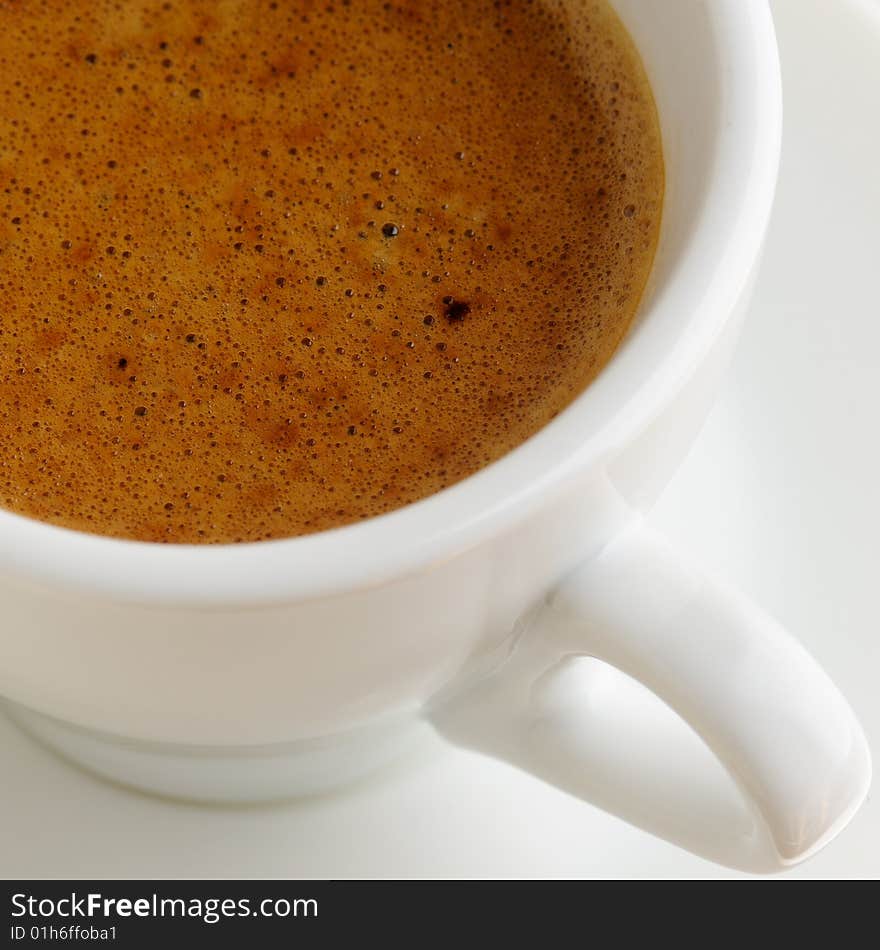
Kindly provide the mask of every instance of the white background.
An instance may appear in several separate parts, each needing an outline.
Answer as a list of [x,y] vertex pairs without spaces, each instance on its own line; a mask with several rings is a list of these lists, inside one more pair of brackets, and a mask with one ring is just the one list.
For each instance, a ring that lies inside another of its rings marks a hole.
[[[777,208],[753,310],[726,390],[692,453],[651,518],[685,550],[736,581],[797,633],[849,697],[877,754],[880,731],[880,628],[880,174],[880,0],[775,0],[785,82],[786,132]],[[534,877],[734,877],[743,875],[710,863],[497,762],[453,749],[427,736],[415,755],[367,783],[327,798],[262,809],[213,809],[156,801],[103,784],[53,758],[0,721],[0,877]],[[870,798],[849,829],[819,856],[782,877],[879,877],[880,873],[880,810]]]

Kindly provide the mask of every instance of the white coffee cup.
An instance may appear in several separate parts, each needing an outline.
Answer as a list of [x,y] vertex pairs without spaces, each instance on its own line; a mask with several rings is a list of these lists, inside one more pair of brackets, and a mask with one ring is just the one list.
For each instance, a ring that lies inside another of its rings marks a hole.
[[429,719],[458,741],[483,724],[512,735],[527,728],[529,687],[564,655],[594,655],[646,684],[690,723],[733,775],[768,831],[780,866],[803,860],[833,837],[861,805],[871,779],[865,736],[840,693],[799,644],[750,601],[676,556],[640,520],[691,443],[712,401],[740,326],[770,213],[781,144],[781,91],[773,25],[766,0],[614,0],[644,57],[658,101],[669,183],[660,252],[637,324],[601,377],[551,424],[508,456],[457,486],[393,514],[311,537],[243,546],[175,547],[117,541],[71,532],[0,511],[0,691],[13,718],[47,743],[100,774],[161,794],[225,801],[261,800],[322,790],[357,777],[397,753],[413,723]]

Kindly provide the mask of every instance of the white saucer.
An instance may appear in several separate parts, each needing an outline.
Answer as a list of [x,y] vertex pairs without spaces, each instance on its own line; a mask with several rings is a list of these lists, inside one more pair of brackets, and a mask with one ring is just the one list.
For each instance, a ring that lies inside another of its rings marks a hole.
[[[695,449],[651,518],[671,537],[740,584],[799,635],[849,697],[871,740],[880,735],[880,644],[876,585],[880,558],[880,237],[880,179],[876,172],[880,130],[880,0],[774,0],[786,88],[786,130],[779,198],[755,304],[728,387]],[[54,758],[0,719],[0,878],[244,877],[741,877],[498,763],[456,750],[426,732],[415,755],[365,784],[333,796],[263,809],[200,808],[149,799],[99,782]],[[821,854],[785,877],[880,877],[880,809],[870,798],[851,826]],[[670,755],[692,751],[693,740],[659,704],[652,736],[626,736],[625,703],[646,700],[614,677],[605,684],[607,741],[669,742]],[[726,781],[711,762],[702,781]]]

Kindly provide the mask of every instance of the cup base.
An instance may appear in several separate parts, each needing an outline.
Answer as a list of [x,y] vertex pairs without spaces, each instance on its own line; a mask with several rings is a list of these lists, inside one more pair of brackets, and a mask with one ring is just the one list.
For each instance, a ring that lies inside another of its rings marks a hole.
[[47,748],[90,773],[120,785],[156,796],[202,803],[238,805],[266,803],[322,794],[362,779],[406,754],[429,727],[416,717],[399,718],[333,736],[260,746],[218,747],[178,745],[128,739],[67,723],[4,700],[0,708],[20,729]]

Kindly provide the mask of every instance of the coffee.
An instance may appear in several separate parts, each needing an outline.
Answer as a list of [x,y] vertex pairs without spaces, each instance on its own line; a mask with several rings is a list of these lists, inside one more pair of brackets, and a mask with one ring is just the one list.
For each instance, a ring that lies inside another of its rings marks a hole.
[[663,185],[660,135],[651,93],[636,50],[606,1],[494,2],[490,0],[276,0],[50,0],[0,7],[0,283],[0,505],[24,515],[83,531],[152,542],[234,542],[294,536],[359,521],[419,500],[479,470],[529,438],[582,392],[610,358],[629,326],[646,283],[658,237]]

